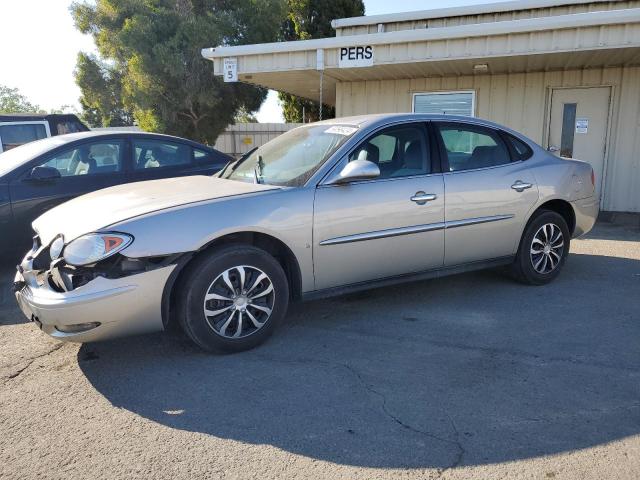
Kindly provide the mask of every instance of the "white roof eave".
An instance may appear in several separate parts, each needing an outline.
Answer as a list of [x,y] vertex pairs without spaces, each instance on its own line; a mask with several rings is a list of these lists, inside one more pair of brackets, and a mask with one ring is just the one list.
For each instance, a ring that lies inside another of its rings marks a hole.
[[345,18],[332,20],[331,26],[335,29],[347,27],[382,24],[398,22],[413,21],[473,15],[509,12],[562,6],[567,5],[575,5],[591,3],[604,3],[612,0],[517,0],[513,1],[494,2],[485,4],[443,8],[375,15]]
[[515,20],[432,28],[404,30],[381,33],[341,36],[318,39],[208,48],[202,49],[201,53],[204,58],[211,60],[228,57],[316,50],[321,49],[338,48],[357,45],[372,45],[404,43],[509,34],[551,30],[633,23],[640,23],[640,8],[570,14],[560,16]]

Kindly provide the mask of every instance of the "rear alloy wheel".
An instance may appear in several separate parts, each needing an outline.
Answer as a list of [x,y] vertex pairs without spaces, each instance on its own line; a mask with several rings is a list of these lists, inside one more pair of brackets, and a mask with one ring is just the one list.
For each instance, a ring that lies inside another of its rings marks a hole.
[[181,325],[186,334],[200,347],[209,351],[223,350],[228,351],[239,351],[252,348],[266,340],[286,313],[289,297],[289,290],[286,275],[277,260],[263,250],[250,246],[229,246],[198,257],[190,265],[179,288],[184,292],[178,298],[178,313]]
[[542,285],[550,282],[558,276],[568,256],[570,245],[570,233],[565,219],[557,212],[542,210],[533,217],[528,224],[522,237],[516,259],[512,267],[514,275],[518,280],[531,285]]
[[540,274],[546,275],[550,273],[559,266],[564,254],[564,237],[561,229],[552,223],[547,223],[539,228],[535,234],[532,241],[530,251],[530,259],[535,271]]

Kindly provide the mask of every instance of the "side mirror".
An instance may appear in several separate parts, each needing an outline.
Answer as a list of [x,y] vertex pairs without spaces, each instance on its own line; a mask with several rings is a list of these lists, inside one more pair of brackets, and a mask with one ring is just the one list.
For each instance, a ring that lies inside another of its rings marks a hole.
[[359,159],[349,162],[331,183],[334,184],[342,184],[360,180],[374,179],[380,176],[380,169],[376,164],[370,161],[361,159]]
[[45,166],[37,166],[32,169],[28,178],[29,180],[41,182],[51,181],[56,179],[61,178],[61,174],[56,168]]

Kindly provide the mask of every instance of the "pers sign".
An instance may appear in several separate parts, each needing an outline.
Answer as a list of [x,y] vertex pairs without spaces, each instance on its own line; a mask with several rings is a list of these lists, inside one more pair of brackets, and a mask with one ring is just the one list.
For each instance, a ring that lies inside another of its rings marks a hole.
[[368,45],[366,46],[361,46],[341,47],[338,51],[338,64],[339,68],[368,67],[373,65],[374,55],[374,51],[373,46]]

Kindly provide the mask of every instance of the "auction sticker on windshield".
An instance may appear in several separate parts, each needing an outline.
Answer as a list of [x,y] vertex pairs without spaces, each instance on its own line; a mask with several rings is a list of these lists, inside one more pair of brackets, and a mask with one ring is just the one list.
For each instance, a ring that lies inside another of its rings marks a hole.
[[333,126],[331,127],[325,131],[325,133],[342,135],[347,136],[348,136],[354,133],[357,129],[356,127],[342,126]]

